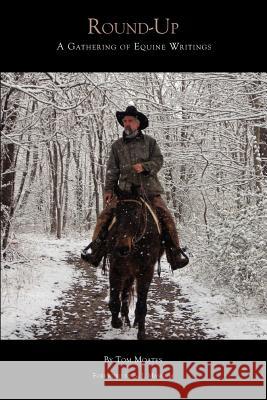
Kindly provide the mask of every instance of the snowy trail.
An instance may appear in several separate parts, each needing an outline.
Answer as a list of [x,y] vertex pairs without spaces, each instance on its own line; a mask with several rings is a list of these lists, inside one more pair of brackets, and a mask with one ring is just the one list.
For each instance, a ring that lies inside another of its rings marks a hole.
[[[108,307],[108,276],[102,276],[100,268],[96,269],[83,262],[75,255],[69,253],[68,263],[73,264],[79,269],[81,276],[75,283],[70,290],[65,293],[62,305],[53,309],[48,309],[45,323],[42,330],[47,332],[41,334],[35,329],[35,337],[39,339],[101,339],[110,340],[114,339],[133,340],[137,338],[137,329],[131,328],[113,329],[110,325],[110,313]],[[147,333],[147,339],[194,339],[223,338],[215,330],[208,326],[207,322],[197,316],[188,298],[181,294],[179,287],[170,281],[170,273],[165,265],[165,270],[160,278],[155,275],[150,290],[148,298]],[[135,298],[130,311],[131,323],[133,320]]]
[[[110,324],[111,316],[108,308],[109,276],[103,276],[100,267],[96,268],[90,266],[80,259],[80,250],[88,243],[88,236],[81,235],[57,239],[43,235],[24,234],[19,237],[18,252],[25,254],[23,261],[3,265],[1,272],[1,339],[93,339],[106,340],[119,339],[124,340],[137,339],[137,330],[133,328],[113,329]],[[179,270],[172,275],[163,256],[162,263],[162,273],[160,278],[155,274],[148,294],[147,335],[147,339],[169,339],[173,340],[200,339],[267,339],[267,319],[263,314],[235,315],[230,311],[228,296],[221,291],[212,291],[194,281],[189,269]],[[135,298],[129,312],[132,323],[134,318]]]

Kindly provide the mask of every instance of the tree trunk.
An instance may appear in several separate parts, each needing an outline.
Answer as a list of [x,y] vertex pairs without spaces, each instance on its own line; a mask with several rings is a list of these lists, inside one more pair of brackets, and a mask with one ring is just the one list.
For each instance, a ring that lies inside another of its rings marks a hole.
[[[10,89],[10,90],[6,97],[2,111],[1,128],[0,126],[1,132],[5,134],[7,138],[7,143],[2,144],[2,153],[1,174],[2,178],[1,183],[1,199],[2,207],[1,211],[2,231],[2,243],[3,255],[6,256],[6,252],[11,225],[11,223],[14,213],[14,196],[15,174],[15,161],[16,145],[12,142],[12,138],[8,143],[8,136],[11,135],[12,131],[16,125],[19,113],[19,108],[21,93],[15,89]],[[23,73],[18,73],[14,75],[17,85],[23,76]]]
[[[33,155],[32,166],[29,178],[28,186],[23,195],[22,198],[21,202],[19,206],[19,210],[23,207],[25,207],[27,203],[28,199],[29,196],[31,191],[31,187],[34,182],[37,173],[38,163],[38,148],[34,148],[33,153]],[[20,198],[17,199],[16,207],[18,206],[19,200]],[[22,195],[22,190],[21,193]]]
[[65,231],[67,223],[68,215],[68,210],[69,192],[68,177],[70,164],[71,146],[70,141],[68,141],[67,148],[67,152],[66,165],[64,179],[64,189],[63,189],[65,200],[64,198],[64,203],[63,222],[63,231]]

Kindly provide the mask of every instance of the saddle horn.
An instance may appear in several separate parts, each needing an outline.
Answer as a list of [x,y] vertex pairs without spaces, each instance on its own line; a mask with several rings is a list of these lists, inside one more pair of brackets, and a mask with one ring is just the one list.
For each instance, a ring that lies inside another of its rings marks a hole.
[[114,185],[114,194],[119,198],[122,196],[123,192],[119,187],[117,183]]
[[136,185],[132,184],[131,186],[131,190],[130,192],[122,191],[118,185],[119,184],[115,184],[113,189],[115,194],[118,198],[122,198],[127,197],[130,195],[131,195],[136,198],[138,198],[140,195],[139,191],[140,185]]
[[135,197],[139,197],[140,195],[139,191],[140,185],[136,185],[132,184],[131,187],[131,191],[133,196]]

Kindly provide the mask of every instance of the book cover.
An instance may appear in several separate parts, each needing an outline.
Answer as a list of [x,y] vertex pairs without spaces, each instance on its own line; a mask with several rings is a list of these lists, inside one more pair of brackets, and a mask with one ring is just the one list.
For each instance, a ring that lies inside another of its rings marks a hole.
[[98,5],[62,7],[57,10],[52,5],[7,7],[3,12],[1,34],[1,347],[0,398],[176,398],[247,399],[266,398],[266,365],[263,349],[267,335],[266,308],[266,202],[267,140],[266,111],[267,75],[264,60],[266,44],[262,9],[233,11],[230,7],[179,9],[125,3],[123,7]]

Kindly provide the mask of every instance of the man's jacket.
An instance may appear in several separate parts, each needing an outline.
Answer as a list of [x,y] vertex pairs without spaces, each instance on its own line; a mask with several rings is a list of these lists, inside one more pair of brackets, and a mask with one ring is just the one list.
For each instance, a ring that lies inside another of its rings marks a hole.
[[[105,186],[105,191],[113,191],[114,185],[118,183],[121,190],[126,191],[131,191],[131,185],[141,186],[141,183],[146,193],[151,195],[164,193],[164,190],[158,179],[157,174],[163,164],[163,158],[159,146],[154,138],[141,132],[140,131],[134,139],[125,139],[125,134],[111,145],[111,148],[107,164]],[[132,166],[138,163],[143,163],[144,171],[140,173],[135,172]]]

